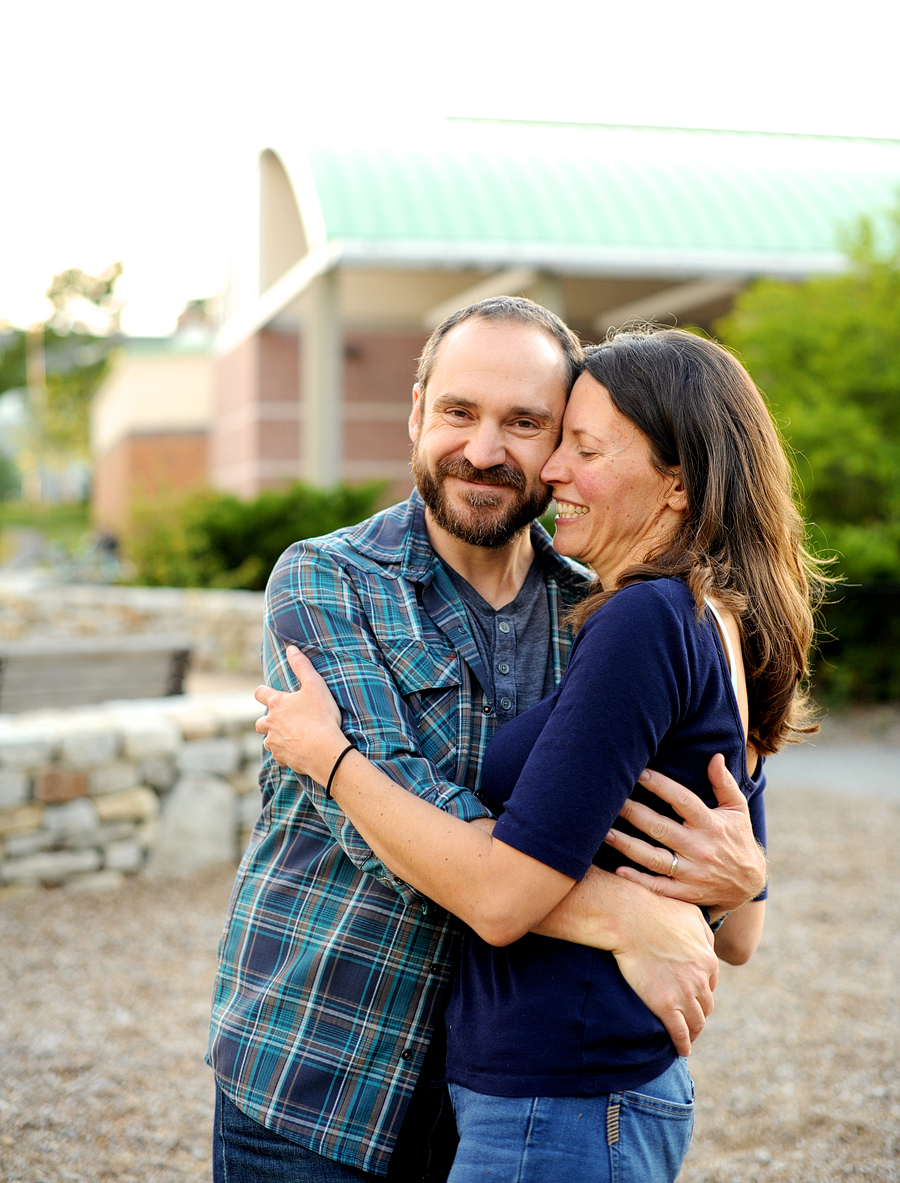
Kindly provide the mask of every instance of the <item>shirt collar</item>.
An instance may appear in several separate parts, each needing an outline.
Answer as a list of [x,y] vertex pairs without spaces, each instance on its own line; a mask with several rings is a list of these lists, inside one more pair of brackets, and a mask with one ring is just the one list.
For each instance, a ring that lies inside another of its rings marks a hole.
[[[412,582],[430,582],[437,557],[428,537],[425,521],[425,506],[420,494],[415,489],[408,499],[364,523],[354,541],[355,547],[362,553],[381,564],[397,565],[399,576]],[[593,578],[586,568],[556,553],[549,535],[538,521],[531,524],[531,541],[546,579],[552,579],[574,594],[583,592]]]

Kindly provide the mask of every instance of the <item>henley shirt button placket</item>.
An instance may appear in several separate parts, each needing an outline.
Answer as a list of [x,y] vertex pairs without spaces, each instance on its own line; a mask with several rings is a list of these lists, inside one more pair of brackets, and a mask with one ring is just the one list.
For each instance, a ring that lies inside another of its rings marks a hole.
[[483,713],[488,716],[493,713],[493,708],[489,702],[485,702],[482,708]]
[[508,620],[500,619],[497,623],[498,636],[496,646],[497,672],[500,676],[494,686],[495,694],[501,696],[496,699],[499,711],[508,717],[514,711],[514,677],[512,673],[516,650],[516,640],[514,628]]
[[405,1048],[401,1053],[401,1060],[408,1061],[413,1055],[413,1050],[410,1048]]

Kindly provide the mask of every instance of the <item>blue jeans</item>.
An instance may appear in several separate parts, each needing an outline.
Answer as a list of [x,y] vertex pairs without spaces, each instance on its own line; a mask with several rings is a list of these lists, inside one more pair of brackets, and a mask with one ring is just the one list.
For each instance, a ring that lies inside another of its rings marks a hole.
[[414,1090],[386,1176],[371,1174],[322,1156],[271,1131],[239,1110],[217,1085],[213,1143],[213,1183],[344,1183],[349,1180],[369,1180],[381,1183],[445,1183],[458,1139],[452,1111],[443,1081],[423,1080]]
[[684,1059],[679,1057],[667,1071],[638,1090],[591,1097],[500,1097],[477,1093],[452,1083],[450,1089],[461,1140],[448,1183],[674,1183],[689,1145],[693,1124],[693,1085]]

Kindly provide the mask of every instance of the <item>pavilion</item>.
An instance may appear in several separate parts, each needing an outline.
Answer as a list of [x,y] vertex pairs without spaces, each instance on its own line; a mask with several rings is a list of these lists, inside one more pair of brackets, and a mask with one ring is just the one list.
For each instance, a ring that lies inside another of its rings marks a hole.
[[438,124],[426,138],[390,132],[336,142],[285,142],[266,147],[258,157],[258,198],[234,249],[215,347],[214,411],[208,440],[211,483],[246,496],[299,477],[318,485],[381,478],[400,496],[409,488],[407,419],[416,358],[433,326],[458,307],[494,294],[525,294],[559,313],[586,340],[598,340],[612,327],[639,318],[709,326],[729,308],[736,293],[756,276],[802,277],[844,269],[838,236],[863,213],[877,214],[895,201],[900,181],[900,141],[632,127],[459,120]]

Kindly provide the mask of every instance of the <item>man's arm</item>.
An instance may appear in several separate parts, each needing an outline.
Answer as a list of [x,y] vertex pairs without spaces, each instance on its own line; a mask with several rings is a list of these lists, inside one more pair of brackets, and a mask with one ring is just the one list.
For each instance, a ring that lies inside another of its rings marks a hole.
[[[491,943],[506,944],[529,929],[611,950],[637,993],[666,1026],[680,1051],[686,1054],[710,1009],[717,970],[710,932],[695,907],[653,897],[639,887],[593,868],[573,893],[573,880],[483,833],[476,841],[474,830],[492,830],[488,822],[466,825],[405,792],[380,769],[351,752],[331,785],[335,798],[351,816],[378,856],[401,877],[469,923]],[[336,759],[346,745],[340,713],[324,682],[300,653],[292,649],[287,656],[303,687],[291,695],[260,687],[256,696],[270,711],[257,725],[280,762],[292,764],[325,784]]]
[[[765,854],[754,837],[747,802],[719,754],[710,761],[709,775],[719,806],[710,810],[694,793],[659,773],[646,769],[639,782],[673,807],[684,820],[683,825],[629,798],[619,815],[661,845],[657,846],[612,829],[605,840],[623,854],[657,874],[646,874],[629,867],[620,867],[615,874],[640,884],[655,894],[707,907],[713,919],[754,899],[765,886],[767,875]],[[674,852],[678,857],[676,876],[670,878]]]
[[713,993],[719,974],[712,933],[697,907],[677,901],[651,896],[641,887],[594,867],[533,930],[538,933],[611,951],[625,980],[666,1028],[679,1054],[689,1056],[692,1042],[699,1036],[713,1007]]
[[[377,637],[371,614],[379,610],[378,583],[360,588],[335,558],[313,543],[305,543],[284,554],[267,587],[263,663],[267,684],[283,692],[295,691],[299,684],[284,651],[289,644],[299,645],[309,654],[340,704],[345,732],[366,756],[403,787],[449,813],[470,821],[488,814],[470,791],[447,780],[426,754],[416,718],[403,695],[428,694],[432,717],[446,718],[444,732],[434,722],[427,740],[434,746],[454,744],[459,688],[458,664],[449,658],[440,661],[415,639],[404,612],[414,611],[400,600],[384,607],[397,617],[378,621],[382,633],[394,631],[402,651],[395,671],[389,668],[392,652],[383,635]],[[358,869],[372,875],[411,902],[419,897],[417,892],[390,872],[319,784],[267,759],[260,774],[263,791],[278,795],[283,808],[309,800],[335,840]],[[403,589],[391,589],[392,596],[400,597]]]

